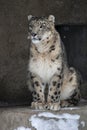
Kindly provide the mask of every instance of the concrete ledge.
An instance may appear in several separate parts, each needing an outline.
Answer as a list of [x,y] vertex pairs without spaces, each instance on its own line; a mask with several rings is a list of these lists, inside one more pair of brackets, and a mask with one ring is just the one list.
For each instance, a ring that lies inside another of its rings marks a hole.
[[[0,130],[13,130],[20,126],[29,127],[31,127],[29,120],[29,119],[33,114],[37,114],[41,112],[42,112],[44,111],[33,110],[28,107],[24,107],[20,108],[0,108]],[[87,130],[87,105],[83,105],[85,106],[81,106],[77,108],[71,110],[69,109],[64,110],[64,109],[60,111],[56,112],[51,112],[55,114],[55,113],[58,114],[66,113],[73,114],[79,114],[80,116],[80,120],[85,122],[85,127],[83,128],[78,129],[81,130]]]

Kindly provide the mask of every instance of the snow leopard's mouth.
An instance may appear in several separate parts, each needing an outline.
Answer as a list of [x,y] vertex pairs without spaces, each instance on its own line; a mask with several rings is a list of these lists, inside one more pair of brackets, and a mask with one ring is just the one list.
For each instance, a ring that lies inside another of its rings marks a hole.
[[41,38],[35,37],[31,37],[32,43],[34,43],[35,44],[40,42],[41,40]]
[[41,42],[41,41],[45,41],[49,36],[50,38],[51,32],[48,32],[42,35],[32,34],[31,37],[32,43],[37,44]]
[[40,42],[41,38],[32,38],[32,40],[39,40]]
[[40,42],[41,41],[41,37],[40,39],[37,35],[35,36],[31,36],[32,43],[36,43],[35,44]]

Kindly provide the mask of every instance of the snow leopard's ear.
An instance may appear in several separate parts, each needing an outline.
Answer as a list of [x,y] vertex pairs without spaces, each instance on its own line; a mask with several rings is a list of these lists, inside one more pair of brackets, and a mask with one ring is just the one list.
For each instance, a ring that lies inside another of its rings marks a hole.
[[28,21],[30,21],[31,20],[33,16],[32,15],[28,15]]
[[54,23],[55,22],[55,18],[54,15],[49,15],[48,19],[49,21]]

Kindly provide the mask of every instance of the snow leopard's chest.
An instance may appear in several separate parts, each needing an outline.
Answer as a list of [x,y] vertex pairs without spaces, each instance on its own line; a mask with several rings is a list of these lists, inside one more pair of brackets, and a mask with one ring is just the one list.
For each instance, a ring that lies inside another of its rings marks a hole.
[[52,59],[48,58],[40,58],[35,60],[33,59],[30,60],[29,68],[30,72],[34,73],[35,74],[36,74],[41,77],[44,82],[49,82],[49,81],[53,75],[57,72],[57,68],[60,67],[60,62],[59,62],[56,60],[52,61]]

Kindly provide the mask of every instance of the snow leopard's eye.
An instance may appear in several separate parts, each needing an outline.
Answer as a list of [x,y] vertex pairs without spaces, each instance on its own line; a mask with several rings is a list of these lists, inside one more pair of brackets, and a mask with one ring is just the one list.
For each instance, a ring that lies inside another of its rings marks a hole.
[[44,22],[41,26],[40,24],[40,29],[47,27],[46,26],[46,24]]

